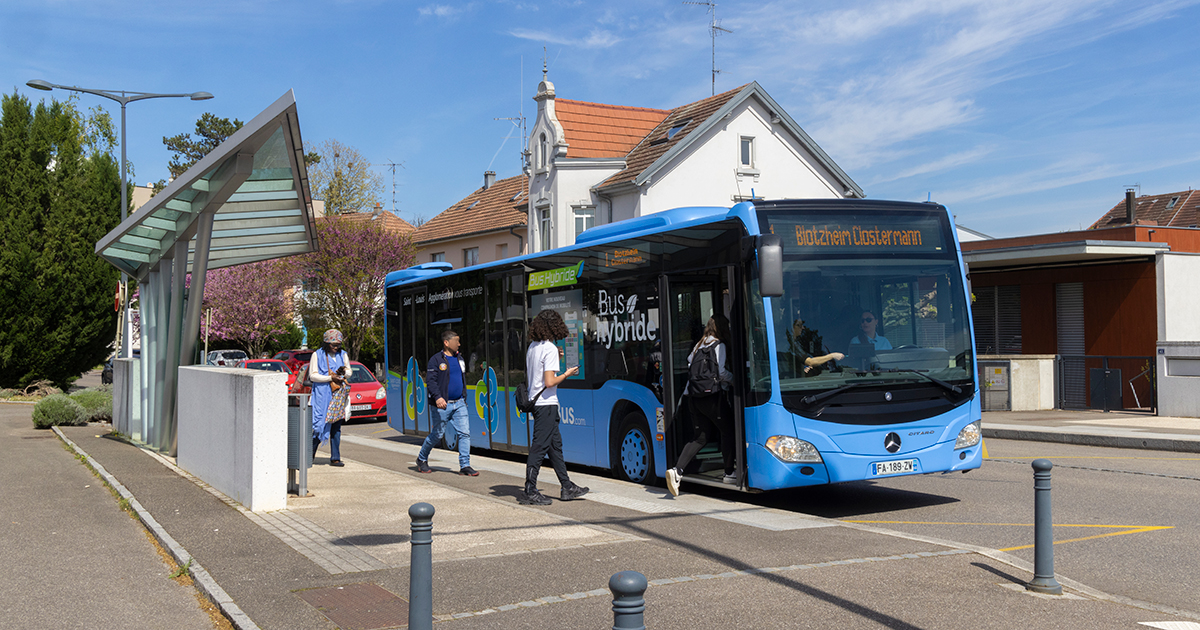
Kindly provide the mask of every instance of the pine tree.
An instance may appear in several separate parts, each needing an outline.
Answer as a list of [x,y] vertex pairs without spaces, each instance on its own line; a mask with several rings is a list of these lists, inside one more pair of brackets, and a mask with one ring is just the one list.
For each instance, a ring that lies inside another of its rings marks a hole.
[[73,101],[41,103],[35,108],[15,92],[0,103],[0,361],[0,387],[22,386],[44,378],[63,388],[81,374],[99,364],[107,355],[117,327],[113,299],[119,272],[93,252],[96,243],[119,222],[120,188],[118,165],[111,153],[111,132],[95,134],[92,129],[109,121],[86,120],[73,105]]

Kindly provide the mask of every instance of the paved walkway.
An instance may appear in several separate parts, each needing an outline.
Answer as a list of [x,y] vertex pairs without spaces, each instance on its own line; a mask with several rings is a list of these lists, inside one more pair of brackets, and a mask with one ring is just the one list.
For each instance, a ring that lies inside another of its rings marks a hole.
[[[607,578],[619,570],[639,570],[650,579],[646,625],[656,630],[693,629],[697,627],[812,628],[931,628],[974,627],[1138,628],[1138,622],[1200,622],[1200,613],[1144,605],[1110,596],[1060,576],[1068,593],[1056,598],[1033,596],[1019,585],[1032,576],[1028,563],[999,551],[694,494],[672,499],[663,489],[623,483],[575,470],[572,478],[594,490],[587,500],[530,509],[515,502],[524,475],[521,461],[475,455],[476,479],[456,475],[456,454],[438,450],[429,459],[437,474],[420,476],[411,467],[418,445],[381,427],[375,436],[347,435],[343,438],[344,469],[329,467],[323,454],[309,473],[310,498],[289,498],[287,510],[253,514],[180,469],[169,459],[110,437],[103,426],[61,428],[61,435],[129,492],[145,521],[169,537],[172,552],[193,560],[239,628],[319,629],[396,627],[407,622],[409,505],[421,500],[434,504],[434,613],[443,628],[596,628],[612,623]],[[0,475],[15,510],[6,523],[0,592],[23,594],[0,603],[0,627],[123,627],[209,627],[190,590],[165,578],[166,568],[137,524],[120,511],[116,501],[50,432],[29,429],[30,406],[0,405],[0,427],[22,450],[0,463]],[[1138,416],[988,414],[984,417],[987,431],[1014,426],[1029,436],[1089,435],[1127,438],[1136,435],[1187,443],[1200,435],[1193,422]],[[544,478],[542,487],[554,497],[558,488]]]
[[1050,410],[1023,412],[984,412],[983,417],[984,437],[1053,442],[1084,445],[1200,453],[1200,418],[1162,417],[1143,413]]

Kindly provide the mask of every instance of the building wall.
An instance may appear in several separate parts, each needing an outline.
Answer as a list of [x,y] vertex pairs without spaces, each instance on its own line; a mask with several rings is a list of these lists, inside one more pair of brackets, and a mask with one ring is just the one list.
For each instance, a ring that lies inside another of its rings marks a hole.
[[1057,350],[1055,284],[1081,282],[1084,290],[1085,352],[1090,355],[1123,355],[1149,356],[1155,353],[1157,311],[1155,264],[1149,262],[972,274],[972,287],[1021,285],[1022,354],[1055,354]]
[[525,253],[517,246],[520,239],[522,247],[527,247],[528,243],[525,237],[526,228],[522,227],[514,231],[521,235],[522,239],[517,238],[507,231],[489,233],[458,239],[448,240],[431,243],[421,243],[416,256],[416,264],[431,262],[431,256],[437,252],[445,252],[445,261],[457,268],[463,267],[463,253],[465,249],[479,247],[479,264],[497,260],[497,245],[508,244],[508,258]]
[[1200,417],[1200,302],[1200,291],[1196,291],[1196,278],[1200,276],[1200,254],[1165,253],[1159,254],[1156,261],[1158,298],[1158,326],[1157,359],[1159,414],[1170,416]]

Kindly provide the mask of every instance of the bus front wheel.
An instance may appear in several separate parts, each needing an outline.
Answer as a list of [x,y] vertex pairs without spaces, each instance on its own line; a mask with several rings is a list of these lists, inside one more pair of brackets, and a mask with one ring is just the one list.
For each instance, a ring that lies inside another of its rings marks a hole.
[[636,412],[626,415],[616,436],[615,461],[614,472],[618,478],[637,483],[652,483],[654,478],[653,448],[646,422],[642,415]]

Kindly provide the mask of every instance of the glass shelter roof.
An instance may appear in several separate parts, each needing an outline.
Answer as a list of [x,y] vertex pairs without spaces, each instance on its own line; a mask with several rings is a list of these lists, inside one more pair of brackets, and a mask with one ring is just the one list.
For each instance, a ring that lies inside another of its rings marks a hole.
[[310,193],[294,96],[290,90],[169,185],[97,243],[95,253],[140,281],[165,257],[172,257],[177,242],[189,240],[188,273],[194,260],[197,223],[202,213],[214,213],[207,269],[212,269],[305,253],[315,250]]

